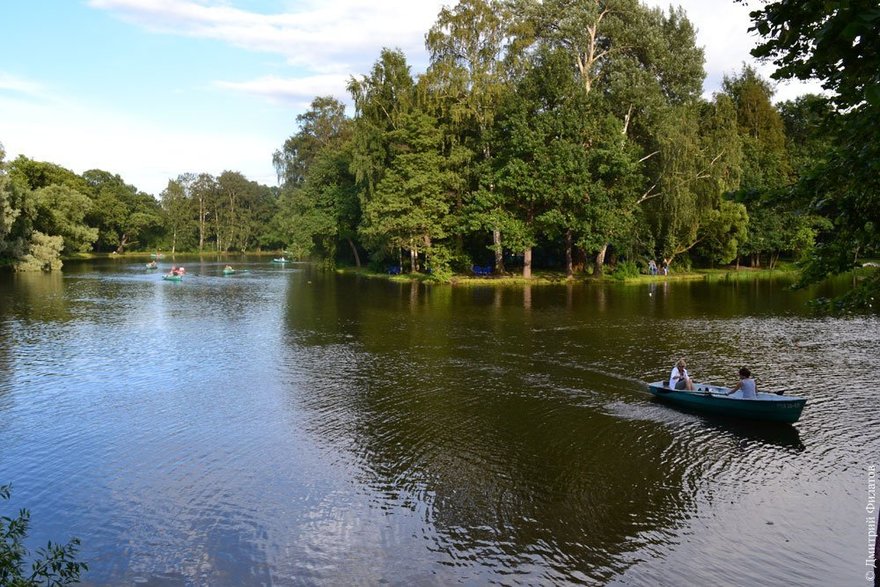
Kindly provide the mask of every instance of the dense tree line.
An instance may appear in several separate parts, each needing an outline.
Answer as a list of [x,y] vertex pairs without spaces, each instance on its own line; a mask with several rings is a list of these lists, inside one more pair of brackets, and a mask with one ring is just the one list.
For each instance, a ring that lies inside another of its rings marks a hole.
[[516,266],[528,278],[535,262],[562,267],[571,275],[578,267],[600,274],[609,258],[640,265],[650,259],[685,265],[739,262],[773,266],[782,254],[802,259],[811,251],[817,232],[826,228],[829,219],[790,195],[790,187],[820,159],[831,140],[824,122],[835,115],[832,104],[814,95],[774,106],[771,85],[748,66],[724,79],[723,89],[709,100],[700,97],[705,74],[702,50],[696,46],[694,28],[680,9],[661,10],[645,7],[636,0],[514,0],[466,0],[441,12],[425,39],[432,60],[424,75],[414,76],[402,52],[385,48],[368,74],[352,78],[348,88],[356,108],[349,119],[340,100],[320,96],[297,120],[299,128],[274,155],[282,185],[277,222],[278,238],[298,254],[358,263],[366,257],[377,267],[395,263],[442,278],[476,264],[491,264],[498,273]]
[[225,171],[218,178],[208,174],[186,174],[168,182],[159,199],[128,184],[119,176],[103,170],[90,170],[80,175],[52,163],[34,161],[22,156],[7,164],[0,145],[0,265],[11,265],[18,270],[51,270],[61,268],[61,257],[84,252],[118,253],[164,249],[169,251],[208,252],[252,251],[264,245],[276,247],[281,245],[271,229],[277,210],[277,190],[248,180],[241,173]]
[[[708,99],[701,95],[705,74],[693,27],[681,9],[652,9],[632,0],[464,0],[441,11],[425,38],[431,61],[425,73],[414,76],[403,52],[384,48],[369,73],[351,78],[347,88],[355,107],[351,117],[336,97],[317,97],[297,119],[297,130],[273,156],[281,189],[264,187],[236,173],[182,175],[170,181],[158,200],[105,171],[89,171],[80,176],[59,167],[22,158],[5,165],[0,151],[0,257],[20,268],[54,268],[61,254],[87,250],[249,251],[259,248],[286,248],[298,257],[384,268],[394,264],[442,279],[477,264],[530,277],[533,265],[602,274],[609,260],[623,271],[634,271],[651,259],[680,266],[736,263],[773,267],[782,255],[805,262],[805,282],[854,268],[864,256],[877,255],[877,128],[880,91],[876,75],[880,17],[861,3],[831,3],[828,10],[773,1],[753,14],[756,30],[766,38],[753,52],[778,64],[777,77],[819,77],[830,93],[774,105],[772,86],[748,66],[725,77],[721,90]],[[876,275],[853,301],[866,305],[879,286]]]
[[264,245],[278,246],[279,242],[273,235],[271,225],[277,210],[277,197],[276,190],[249,180],[239,172],[225,171],[218,178],[208,174],[184,174],[169,182],[160,195],[161,205],[166,216],[164,244],[173,253],[180,250],[189,251],[227,253],[231,251],[244,252],[258,250]]

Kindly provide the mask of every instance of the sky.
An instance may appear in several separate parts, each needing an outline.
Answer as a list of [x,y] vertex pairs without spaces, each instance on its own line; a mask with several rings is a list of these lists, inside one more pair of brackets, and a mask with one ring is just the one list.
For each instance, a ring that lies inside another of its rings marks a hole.
[[[54,163],[80,173],[93,168],[113,172],[140,190],[158,196],[168,182],[184,172],[218,174],[230,169],[264,185],[278,185],[271,155],[297,130],[296,119],[316,96],[331,95],[350,104],[345,87],[350,77],[367,74],[384,46],[402,50],[416,75],[426,70],[425,36],[446,0],[5,0],[0,5],[0,140],[9,162],[18,156]],[[757,38],[747,32],[749,7],[726,0],[683,0],[672,4],[682,6],[697,29],[698,44],[705,48],[707,77],[703,91],[707,97],[720,88],[722,77],[740,71],[743,63],[753,64],[767,78],[773,66],[755,64],[749,53]],[[777,86],[776,100],[788,100],[808,91],[819,92],[818,84],[791,83]],[[645,4],[667,8],[670,1],[646,0]]]

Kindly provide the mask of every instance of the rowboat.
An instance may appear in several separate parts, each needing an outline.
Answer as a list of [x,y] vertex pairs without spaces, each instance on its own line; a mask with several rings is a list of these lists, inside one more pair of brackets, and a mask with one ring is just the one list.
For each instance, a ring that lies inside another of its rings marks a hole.
[[289,260],[283,257],[281,258],[273,258],[272,262],[281,264],[290,262],[289,261]]
[[227,269],[223,269],[223,274],[226,275],[230,275],[235,273],[236,271],[235,269],[231,268],[225,268]]
[[182,281],[183,277],[182,275],[174,273],[167,273],[169,274],[164,274],[162,277],[163,280],[174,281]]
[[149,270],[153,270],[158,268],[158,264],[154,261],[146,264],[146,269]]
[[666,381],[648,383],[650,393],[660,400],[678,406],[692,409],[700,412],[737,418],[778,422],[793,423],[799,419],[807,400],[802,398],[758,391],[756,399],[743,399],[741,390],[729,395],[731,388],[694,382],[694,391],[670,389]]

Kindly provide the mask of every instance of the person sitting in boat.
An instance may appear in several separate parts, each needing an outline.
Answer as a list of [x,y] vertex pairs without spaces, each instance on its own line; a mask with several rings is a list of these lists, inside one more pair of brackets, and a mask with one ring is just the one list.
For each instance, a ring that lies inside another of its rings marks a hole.
[[735,387],[726,395],[730,395],[740,390],[742,391],[742,399],[755,399],[757,398],[756,394],[757,392],[755,380],[751,376],[750,370],[746,367],[743,367],[739,369],[740,382],[735,385]]
[[233,269],[232,266],[227,264],[224,269],[224,271],[231,271]]
[[694,387],[686,368],[686,362],[684,358],[681,358],[672,370],[669,381],[669,387],[678,390],[685,390],[693,391]]

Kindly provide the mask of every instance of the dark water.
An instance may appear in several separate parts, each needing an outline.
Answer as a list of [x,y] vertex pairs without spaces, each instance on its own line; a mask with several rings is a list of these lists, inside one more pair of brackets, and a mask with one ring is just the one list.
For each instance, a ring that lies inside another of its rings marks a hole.
[[[13,483],[13,500],[0,506],[4,516],[26,506],[32,511],[31,547],[78,535],[90,585],[446,585],[450,584],[777,585],[867,585],[869,477],[878,460],[876,380],[880,374],[880,320],[874,317],[816,318],[803,305],[813,292],[791,292],[785,282],[677,283],[653,286],[429,287],[322,273],[302,264],[280,267],[254,260],[237,266],[250,271],[223,277],[220,262],[190,263],[183,283],[165,282],[133,262],[67,264],[63,275],[0,275],[0,483]],[[784,388],[810,399],[801,421],[793,426],[745,424],[685,413],[652,402],[642,382],[663,378],[680,355],[687,356],[695,378],[731,384],[735,368],[747,363],[766,387]]]

